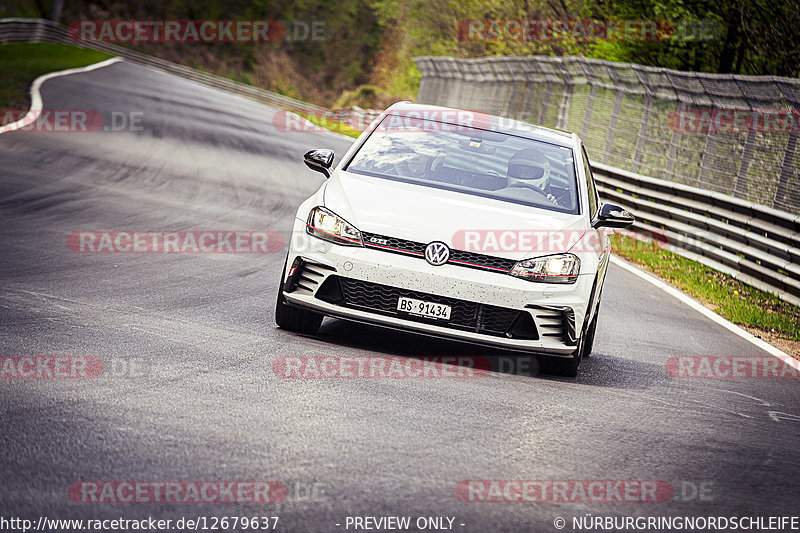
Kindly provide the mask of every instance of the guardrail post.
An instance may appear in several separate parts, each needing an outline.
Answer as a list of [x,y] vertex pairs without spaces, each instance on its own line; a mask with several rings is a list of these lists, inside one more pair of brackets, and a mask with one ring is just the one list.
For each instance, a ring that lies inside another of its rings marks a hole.
[[611,153],[619,115],[623,98],[623,92],[618,90],[617,90],[614,107],[610,121],[605,141],[605,144],[603,152],[603,159],[605,163],[611,162]]
[[[673,130],[671,135],[669,149],[665,166],[665,175],[667,176],[674,177],[674,170],[675,160],[677,157],[677,153],[678,145],[680,144],[681,136],[680,128],[673,126]],[[686,109],[686,104],[681,101],[678,105],[676,111],[679,113]]]
[[597,85],[592,84],[590,89],[590,93],[588,99],[586,107],[586,111],[584,117],[581,130],[581,137],[585,138],[587,134],[591,120],[592,110],[593,112],[593,106],[597,89]]
[[42,37],[45,32],[43,27],[44,25],[43,21],[37,20],[34,25],[35,28],[32,41],[37,43],[42,41]]
[[742,198],[746,197],[747,187],[747,175],[750,163],[753,153],[756,133],[755,128],[749,128],[748,131],[740,164],[737,172],[737,176],[735,185],[733,195]]
[[530,81],[531,73],[526,73],[526,79],[523,83],[525,87],[525,93],[521,105],[521,110],[519,116],[515,117],[522,120],[534,122],[538,122],[532,116],[531,110],[532,100],[532,95],[534,94],[536,83]]
[[554,84],[552,82],[548,82],[546,85],[545,95],[542,101],[542,106],[538,123],[542,125],[546,125],[547,114],[549,107],[552,95],[553,88]]
[[696,182],[696,186],[700,187],[705,181],[705,175],[709,166],[707,162],[711,156],[710,155],[713,131],[710,127],[706,135],[701,161],[700,167],[697,174]]
[[633,156],[632,167],[632,172],[637,172],[641,164],[642,152],[646,143],[645,137],[653,104],[653,99],[651,95],[648,95],[643,113],[639,130],[637,135],[637,139]]
[[785,209],[788,207],[785,201],[785,197],[789,179],[792,169],[795,152],[797,148],[797,141],[798,133],[797,128],[792,128],[787,140],[781,171],[777,186],[773,203],[773,207],[777,209]]
[[560,61],[559,66],[564,79],[564,85],[562,99],[561,103],[559,107],[559,111],[555,127],[557,129],[566,130],[569,116],[571,99],[573,90],[573,84],[571,79],[571,74],[564,63]]

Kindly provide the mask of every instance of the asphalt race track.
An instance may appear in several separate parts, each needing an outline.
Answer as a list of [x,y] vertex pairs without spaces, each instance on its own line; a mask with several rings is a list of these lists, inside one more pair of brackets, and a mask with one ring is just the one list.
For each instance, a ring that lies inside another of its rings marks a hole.
[[[93,356],[120,371],[92,379],[0,379],[0,496],[3,517],[79,519],[279,516],[278,531],[355,531],[351,517],[409,516],[415,532],[417,517],[450,517],[453,531],[556,531],[555,517],[564,517],[571,532],[573,516],[751,516],[796,515],[800,481],[800,384],[797,379],[677,379],[667,374],[666,361],[675,356],[767,356],[764,352],[633,274],[612,264],[607,280],[594,352],[576,380],[540,374],[507,353],[327,319],[317,337],[304,337],[277,329],[273,320],[275,296],[285,250],[260,254],[73,253],[66,245],[70,232],[89,230],[265,230],[287,233],[297,207],[325,178],[305,168],[301,155],[310,148],[333,148],[340,158],[351,141],[328,132],[283,132],[273,127],[273,108],[126,62],[47,81],[41,88],[46,110],[90,110],[141,117],[140,128],[90,133],[12,132],[0,135],[0,202],[1,238],[0,356]],[[277,357],[312,356],[486,356],[496,370],[474,379],[284,379],[272,370]],[[280,481],[287,491],[279,503],[97,503],[74,501],[69,487],[84,481]],[[462,501],[456,488],[465,480],[662,480],[675,489],[664,501],[562,501],[490,502]]]

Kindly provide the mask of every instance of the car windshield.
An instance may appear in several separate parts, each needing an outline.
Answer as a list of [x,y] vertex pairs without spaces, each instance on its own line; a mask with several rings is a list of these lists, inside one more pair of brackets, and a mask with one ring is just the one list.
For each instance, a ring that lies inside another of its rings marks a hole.
[[573,152],[571,148],[500,132],[416,117],[389,115],[380,123],[347,165],[346,170],[354,173],[439,188],[567,213],[578,214],[577,188]]

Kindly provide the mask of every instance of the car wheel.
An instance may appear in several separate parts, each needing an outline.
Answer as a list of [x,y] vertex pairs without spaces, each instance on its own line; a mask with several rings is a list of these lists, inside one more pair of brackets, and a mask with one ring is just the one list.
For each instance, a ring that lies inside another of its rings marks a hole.
[[282,293],[282,286],[285,275],[286,268],[284,263],[284,268],[280,280],[277,297],[275,313],[275,321],[280,328],[299,333],[309,334],[313,334],[318,331],[324,315],[315,312],[289,306]]

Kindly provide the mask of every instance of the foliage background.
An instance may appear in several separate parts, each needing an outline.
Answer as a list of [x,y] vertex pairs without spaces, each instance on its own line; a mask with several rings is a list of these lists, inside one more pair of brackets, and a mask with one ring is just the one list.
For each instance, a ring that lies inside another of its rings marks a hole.
[[[214,0],[200,1],[178,0],[65,0],[61,20],[64,25],[79,19],[247,19],[325,21],[327,39],[323,42],[185,44],[154,44],[136,47],[151,54],[326,106],[356,105],[379,108],[399,99],[414,99],[421,78],[411,58],[417,55],[449,55],[457,57],[479,57],[489,55],[576,55],[693,71],[798,77],[800,71],[800,0],[563,0]],[[713,40],[689,40],[673,39],[655,42],[575,42],[459,41],[457,27],[465,19],[664,19],[676,21],[704,20],[717,25]],[[50,18],[52,0],[0,0],[0,17],[20,16]]]

